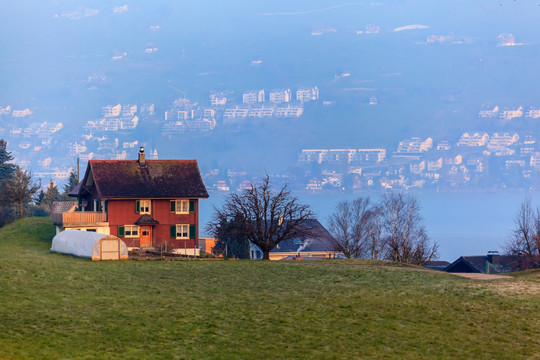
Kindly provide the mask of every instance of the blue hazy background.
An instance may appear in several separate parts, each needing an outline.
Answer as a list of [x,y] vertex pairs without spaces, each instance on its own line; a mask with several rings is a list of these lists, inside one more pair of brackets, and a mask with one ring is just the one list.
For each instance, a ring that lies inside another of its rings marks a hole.
[[[258,175],[281,172],[294,165],[301,148],[387,147],[411,136],[457,136],[466,131],[529,131],[539,134],[539,123],[506,124],[477,118],[481,106],[500,106],[539,105],[540,5],[537,1],[388,0],[378,2],[314,0],[294,1],[115,1],[67,0],[23,1],[5,0],[0,3],[0,106],[31,107],[37,121],[64,122],[64,137],[76,136],[82,124],[98,117],[101,106],[119,103],[153,103],[163,113],[176,98],[187,97],[201,103],[208,102],[208,91],[232,91],[237,98],[247,89],[297,88],[304,86],[319,86],[322,100],[336,101],[334,106],[311,105],[300,119],[232,131],[217,129],[210,135],[191,134],[159,144],[160,158],[197,158],[202,169],[226,168]],[[459,255],[482,254],[489,250],[498,250],[512,227],[512,218],[527,192],[493,193],[418,193],[429,234],[440,244],[442,259],[453,260]],[[336,201],[353,195],[299,195],[314,207],[324,224]],[[221,203],[223,195],[215,194],[202,205],[202,224],[209,218],[212,205]],[[520,46],[497,47],[499,34],[512,34]],[[449,35],[455,40],[445,43],[426,43],[428,35]],[[144,128],[141,134],[153,145],[160,141],[152,128]],[[369,23],[380,26],[379,34],[359,34]],[[425,28],[393,31],[406,25],[421,25]],[[376,95],[380,106],[370,107],[367,100]],[[159,49],[151,55],[144,52],[147,47]],[[112,56],[125,53],[124,59],[113,61]],[[343,73],[351,73],[346,79],[335,76]],[[262,60],[261,65],[253,66],[253,60]],[[538,193],[532,193],[533,198],[538,204]]]

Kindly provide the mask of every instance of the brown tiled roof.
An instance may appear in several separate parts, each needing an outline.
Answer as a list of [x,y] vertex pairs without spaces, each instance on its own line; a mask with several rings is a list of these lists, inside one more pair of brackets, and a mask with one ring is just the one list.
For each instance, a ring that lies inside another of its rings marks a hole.
[[69,201],[54,201],[52,204],[51,209],[51,213],[63,213],[72,211],[78,205],[77,202]]
[[[167,198],[184,197],[207,198],[208,194],[200,174],[196,160],[146,160],[146,166],[140,167],[136,160],[90,160],[83,180],[85,183],[91,170],[95,185],[102,198]],[[79,187],[79,194],[83,189]]]

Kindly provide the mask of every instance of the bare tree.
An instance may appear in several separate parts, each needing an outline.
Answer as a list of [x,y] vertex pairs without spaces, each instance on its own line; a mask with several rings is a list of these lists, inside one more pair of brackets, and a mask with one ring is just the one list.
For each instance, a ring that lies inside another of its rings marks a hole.
[[311,235],[311,230],[306,224],[307,220],[313,218],[313,214],[308,205],[301,204],[299,200],[284,186],[278,191],[273,191],[268,174],[260,183],[253,185],[239,194],[232,194],[227,197],[221,209],[214,208],[214,216],[208,227],[209,232],[215,232],[211,229],[218,225],[224,219],[230,221],[240,216],[241,232],[252,242],[263,250],[263,259],[268,260],[270,251],[276,247],[283,240],[305,238]]
[[375,260],[382,259],[384,254],[384,250],[386,246],[384,236],[383,219],[383,215],[382,210],[380,205],[373,205],[370,210],[370,215],[368,219],[367,229],[368,247],[368,251],[371,258]]
[[348,258],[364,257],[369,247],[368,244],[369,223],[371,214],[369,204],[369,198],[363,198],[359,197],[351,202],[347,200],[336,203],[335,212],[329,216],[329,231],[333,236],[335,240],[333,245],[335,250],[343,253]]
[[17,166],[14,176],[5,183],[5,187],[4,200],[10,204],[17,204],[18,206],[20,218],[24,217],[24,212],[23,210],[24,206],[31,202],[34,196],[42,185],[34,183],[32,179],[31,173],[18,167]]
[[381,207],[383,214],[383,225],[387,238],[387,255],[388,259],[398,262],[410,263],[414,264],[421,265],[433,259],[437,256],[437,244],[431,245],[428,237],[424,228],[419,206],[415,198],[409,195],[391,193],[383,196]]
[[528,255],[533,262],[535,267],[540,266],[540,209],[534,209],[530,198],[527,198],[521,205],[514,219],[515,229],[513,230],[510,238],[505,245],[505,251],[510,254],[519,254]]

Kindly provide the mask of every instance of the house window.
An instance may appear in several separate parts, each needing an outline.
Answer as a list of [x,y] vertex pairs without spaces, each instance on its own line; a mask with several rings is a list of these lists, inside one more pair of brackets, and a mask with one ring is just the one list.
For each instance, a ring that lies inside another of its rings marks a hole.
[[124,227],[124,231],[125,237],[138,237],[139,235],[139,229],[137,225],[125,225]]
[[196,239],[196,225],[192,224],[189,225],[185,224],[178,224],[174,225],[170,225],[170,238],[173,239]]
[[176,238],[179,239],[188,239],[189,237],[189,225],[176,225]]
[[195,200],[171,200],[170,205],[170,212],[173,213],[180,214],[184,214],[193,213],[195,210]]
[[151,200],[136,200],[136,213],[145,214],[150,214],[151,212]]

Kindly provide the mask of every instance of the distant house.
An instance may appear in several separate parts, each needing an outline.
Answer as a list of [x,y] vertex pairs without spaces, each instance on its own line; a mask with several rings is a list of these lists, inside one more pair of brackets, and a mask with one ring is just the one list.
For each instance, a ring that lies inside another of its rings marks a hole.
[[53,221],[59,231],[70,229],[91,231],[118,236],[131,248],[159,247],[164,246],[172,248],[175,252],[192,255],[199,255],[198,234],[199,230],[198,209],[198,199],[208,198],[208,193],[202,180],[196,160],[145,160],[144,148],[140,149],[138,160],[90,160],[82,180],[69,195],[78,199],[76,203],[53,211]]
[[[274,260],[291,259],[300,257],[305,258],[333,258],[343,254],[335,250],[334,245],[334,239],[331,235],[317,219],[307,220],[305,226],[310,227],[313,234],[311,237],[299,239],[292,239],[280,242],[270,253],[270,260]],[[250,256],[252,260],[257,260],[262,259],[262,250],[254,244],[250,242]]]
[[532,268],[534,267],[533,260],[530,256],[522,255],[501,255],[497,252],[488,252],[488,254],[484,256],[462,256],[442,270],[444,271],[454,273],[460,272],[465,273],[504,273],[520,271]]
[[200,250],[201,250],[208,254],[212,254],[217,240],[216,238],[208,237],[199,237],[199,246]]

